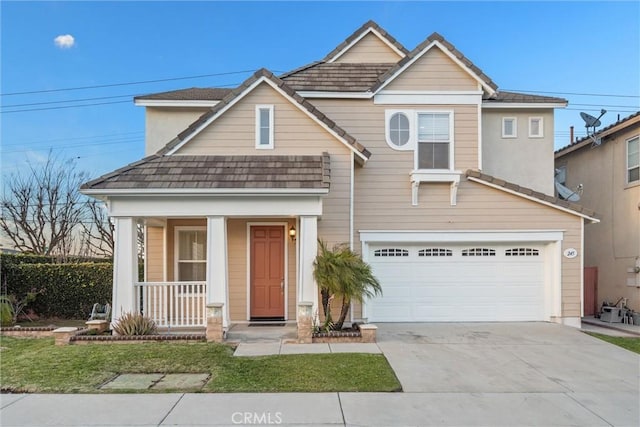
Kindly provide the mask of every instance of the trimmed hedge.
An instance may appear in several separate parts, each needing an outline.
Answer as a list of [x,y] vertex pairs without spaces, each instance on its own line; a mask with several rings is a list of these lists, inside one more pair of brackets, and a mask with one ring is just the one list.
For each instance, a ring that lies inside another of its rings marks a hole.
[[97,302],[104,304],[112,301],[112,281],[113,267],[112,263],[90,263],[58,264],[44,263],[36,264],[3,262],[2,269],[2,293],[14,294],[20,297],[31,291],[40,291],[35,301],[27,307],[36,312],[39,316],[82,319],[89,317],[93,304]]
[[5,265],[23,264],[58,264],[79,263],[100,262],[112,262],[111,258],[94,257],[72,256],[63,257],[47,255],[26,254],[22,253],[14,254],[0,253],[0,265],[4,268]]

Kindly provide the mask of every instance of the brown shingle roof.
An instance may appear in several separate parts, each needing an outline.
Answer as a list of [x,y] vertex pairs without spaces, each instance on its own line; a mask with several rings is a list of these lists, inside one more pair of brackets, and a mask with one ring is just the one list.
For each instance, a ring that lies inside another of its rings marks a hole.
[[198,101],[207,100],[222,100],[226,95],[232,91],[232,89],[224,88],[201,88],[193,87],[191,88],[183,89],[151,94],[143,95],[134,97],[134,100],[194,100]]
[[[638,125],[640,122],[640,110],[603,128],[596,132],[593,136],[594,138],[601,137],[605,137],[605,136],[634,125]],[[577,140],[571,144],[570,144],[559,149],[555,152],[555,157],[558,158],[568,153],[578,149],[584,146],[590,146],[591,137],[587,136]]]
[[336,55],[370,28],[374,29],[390,43],[395,47],[406,55],[410,52],[385,30],[372,20],[369,20],[358,29],[327,55],[323,60],[324,62],[328,62]]
[[495,102],[500,103],[560,103],[565,104],[569,101],[565,99],[556,97],[544,96],[522,93],[503,91],[499,91],[492,97],[486,97],[482,100],[486,103],[491,103]]
[[222,100],[194,122],[185,130],[158,152],[158,154],[166,154],[199,129],[205,123],[233,101],[259,79],[263,77],[268,79],[316,118],[352,146],[366,158],[370,157],[370,152],[363,146],[352,136],[321,112],[313,105],[301,96],[285,82],[274,75],[269,71],[263,68],[257,71],[249,78],[239,86],[226,95]]
[[389,63],[327,63],[317,62],[287,73],[281,76],[284,81],[294,89],[298,91],[311,91],[366,92],[376,83],[378,78],[395,64]]
[[578,214],[592,218],[596,218],[596,214],[595,212],[580,205],[530,189],[483,173],[477,170],[466,170],[466,176],[474,178],[521,194],[566,209],[573,211]]
[[326,153],[322,155],[310,156],[224,156],[194,155],[187,156],[177,155],[169,156],[153,155],[86,183],[81,188],[85,190],[126,190],[139,189],[143,190],[166,189],[204,190],[209,189],[328,189],[330,185],[330,155]]
[[436,41],[440,43],[454,55],[459,60],[476,75],[488,86],[495,91],[498,86],[479,68],[468,59],[450,43],[443,38],[440,34],[434,32],[415,48],[410,52],[393,67],[378,79],[378,83],[371,88],[373,92],[377,91],[384,83],[395,75],[398,71],[419,54],[430,44]]

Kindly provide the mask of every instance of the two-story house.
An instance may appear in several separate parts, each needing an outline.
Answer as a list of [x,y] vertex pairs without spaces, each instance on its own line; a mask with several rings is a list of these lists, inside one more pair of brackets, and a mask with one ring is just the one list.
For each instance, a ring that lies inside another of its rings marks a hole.
[[[160,326],[203,326],[205,303],[222,305],[224,327],[256,320],[296,321],[300,303],[311,303],[317,313],[319,292],[312,273],[318,238],[332,244],[345,242],[362,254],[382,283],[383,295],[352,309],[352,319],[374,322],[435,321],[552,321],[578,326],[581,318],[584,222],[597,221],[591,211],[553,197],[553,111],[566,105],[564,99],[501,92],[493,81],[442,36],[434,33],[410,52],[375,22],[367,22],[324,58],[277,77],[263,68],[235,89],[193,88],[137,97],[135,103],[146,108],[146,158],[83,185],[83,192],[108,202],[109,213],[116,223],[113,314],[141,310],[154,317]],[[145,282],[137,283],[135,224],[143,223],[146,230]]]
[[585,290],[587,315],[597,313],[603,301],[614,303],[619,302],[621,298],[627,299],[627,305],[634,310],[640,310],[640,111],[601,129],[590,137],[582,138],[555,152],[556,167],[561,174],[567,187],[572,188],[582,185],[583,191],[580,202],[596,210],[601,221],[599,225],[585,227],[585,266],[597,268],[592,285]]

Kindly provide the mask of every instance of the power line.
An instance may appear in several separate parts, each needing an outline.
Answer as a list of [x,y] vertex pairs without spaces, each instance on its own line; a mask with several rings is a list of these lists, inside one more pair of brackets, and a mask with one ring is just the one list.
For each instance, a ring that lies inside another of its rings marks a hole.
[[99,135],[83,136],[64,138],[59,138],[42,140],[38,140],[24,141],[19,143],[13,144],[2,144],[5,146],[45,143],[59,141],[64,141],[86,139],[96,139],[100,138],[113,137],[123,135],[139,134],[143,134],[145,131],[133,131],[131,132],[127,132],[108,134]]
[[[75,144],[62,146],[51,147],[50,150],[59,150],[69,148],[78,148],[91,146],[110,145],[127,144],[135,142],[142,141],[138,138],[127,138],[129,139],[109,141],[104,142],[88,143]],[[33,151],[32,149],[25,149],[23,150],[11,150],[2,152],[5,154],[26,152]]]
[[120,98],[136,96],[139,94],[129,94],[127,95],[120,95],[114,96],[98,97],[78,99],[67,100],[55,101],[41,102],[20,104],[4,105],[0,108],[12,108],[30,106],[34,106],[56,104],[63,103],[78,102],[98,100]]
[[560,92],[538,91],[531,90],[511,89],[504,89],[504,91],[527,93],[555,94],[560,95],[590,96],[605,97],[633,98],[640,98],[640,95],[631,95],[609,94],[588,93],[570,92]]
[[29,109],[16,110],[8,111],[1,111],[0,114],[7,114],[14,113],[35,111],[54,110],[73,108],[94,106],[105,105],[126,103],[130,103],[132,101],[127,100],[125,101],[114,101],[110,102],[96,103],[76,105],[49,107]]
[[232,72],[216,73],[190,76],[159,79],[131,82],[116,83],[87,86],[65,88],[42,90],[25,91],[21,92],[2,93],[0,96],[10,96],[31,94],[46,93],[81,90],[101,88],[111,87],[126,86],[144,84],[161,82],[172,81],[195,79],[209,77],[255,72],[255,69],[251,70],[235,71]]

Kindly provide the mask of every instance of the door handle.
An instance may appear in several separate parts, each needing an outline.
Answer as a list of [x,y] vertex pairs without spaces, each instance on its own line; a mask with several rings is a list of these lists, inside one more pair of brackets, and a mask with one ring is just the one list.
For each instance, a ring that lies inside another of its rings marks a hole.
[[281,291],[284,292],[284,280],[282,280],[281,283]]

